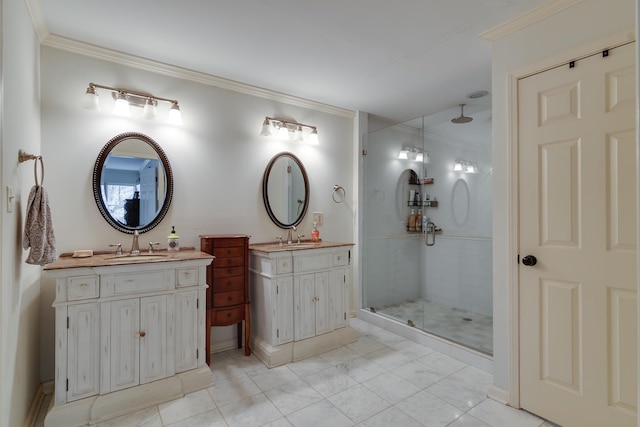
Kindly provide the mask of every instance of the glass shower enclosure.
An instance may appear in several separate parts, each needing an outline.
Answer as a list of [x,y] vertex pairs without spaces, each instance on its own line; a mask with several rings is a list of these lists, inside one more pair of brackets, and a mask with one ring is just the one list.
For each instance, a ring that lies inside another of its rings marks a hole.
[[[363,309],[422,330],[427,333],[485,354],[492,355],[492,211],[491,116],[490,96],[468,102],[462,115],[460,106],[367,134],[365,144],[367,153],[364,158],[363,183],[364,198],[363,215],[362,275]],[[463,120],[451,121],[461,116],[472,117],[473,121]]]

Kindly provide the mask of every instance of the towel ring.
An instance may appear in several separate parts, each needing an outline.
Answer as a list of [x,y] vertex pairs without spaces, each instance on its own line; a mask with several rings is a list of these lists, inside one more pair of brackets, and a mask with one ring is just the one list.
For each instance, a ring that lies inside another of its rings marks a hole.
[[[34,162],[34,175],[35,185],[37,186],[42,185],[44,178],[44,165],[42,156],[37,156]],[[37,168],[38,162],[39,160],[41,171],[41,176],[40,183],[38,183],[38,179]]]
[[332,198],[335,203],[341,203],[343,202],[346,195],[346,193],[343,187],[336,184],[335,186],[334,184]]
[[[19,164],[30,160],[34,160],[34,175],[35,185],[42,185],[44,177],[44,166],[43,159],[41,155],[36,155],[28,153],[21,149],[20,149],[18,154],[18,158]],[[41,178],[40,183],[38,183],[37,166],[39,160],[41,168]]]

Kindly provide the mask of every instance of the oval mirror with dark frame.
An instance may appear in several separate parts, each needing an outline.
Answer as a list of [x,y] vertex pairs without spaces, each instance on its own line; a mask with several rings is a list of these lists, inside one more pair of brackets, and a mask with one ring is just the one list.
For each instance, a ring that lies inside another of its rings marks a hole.
[[268,164],[263,176],[263,198],[266,210],[271,220],[279,227],[285,229],[299,224],[303,219],[308,208],[309,200],[309,184],[306,171],[301,161],[294,154],[287,152],[282,152],[273,157]]
[[143,233],[149,231],[159,224],[168,211],[173,196],[173,180],[171,168],[167,157],[163,150],[152,138],[140,133],[129,132],[120,134],[109,140],[100,152],[95,163],[93,175],[93,192],[96,203],[101,214],[111,226],[122,232],[132,234],[136,231]]

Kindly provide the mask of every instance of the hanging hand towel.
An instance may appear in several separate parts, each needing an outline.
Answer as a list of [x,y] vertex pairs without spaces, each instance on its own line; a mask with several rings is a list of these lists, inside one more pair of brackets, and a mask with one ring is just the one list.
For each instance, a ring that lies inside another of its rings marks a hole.
[[31,248],[30,252],[25,263],[40,265],[44,265],[53,262],[58,258],[50,209],[46,190],[41,185],[35,185],[31,190],[28,198],[26,219],[24,228],[23,247],[25,249]]

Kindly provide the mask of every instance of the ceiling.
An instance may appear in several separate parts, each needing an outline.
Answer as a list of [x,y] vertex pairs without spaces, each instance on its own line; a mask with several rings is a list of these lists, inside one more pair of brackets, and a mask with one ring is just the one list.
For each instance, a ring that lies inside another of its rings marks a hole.
[[491,45],[479,38],[478,34],[543,4],[546,0],[221,0],[159,1],[155,0],[27,0],[33,13],[40,18],[40,33],[56,35],[290,95],[342,108],[367,112],[393,122],[400,122],[451,108],[467,100],[465,95],[478,90],[491,90]]

